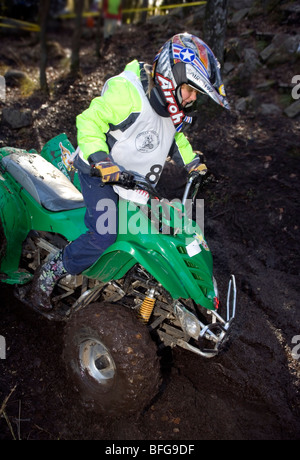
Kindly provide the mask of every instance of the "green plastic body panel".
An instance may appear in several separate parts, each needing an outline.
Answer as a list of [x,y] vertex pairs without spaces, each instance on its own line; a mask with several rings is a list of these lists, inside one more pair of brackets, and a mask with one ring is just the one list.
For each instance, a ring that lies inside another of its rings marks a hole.
[[42,156],[60,170],[80,191],[81,189],[80,183],[77,171],[70,165],[69,161],[75,151],[73,146],[67,137],[65,133],[62,133],[48,141],[44,146],[41,152],[41,156]]
[[27,278],[25,275],[18,271],[20,258],[22,249],[22,244],[28,233],[30,226],[30,220],[23,201],[19,197],[19,193],[18,189],[13,182],[6,180],[0,172],[0,212],[1,234],[1,266],[0,273],[4,273],[7,280],[11,279],[11,283],[25,280],[26,282]]
[[69,241],[72,241],[87,231],[84,221],[85,208],[78,209],[54,213],[48,211],[40,206],[24,189],[19,191],[19,196],[14,194],[12,199],[7,200],[7,193],[3,196],[0,182],[0,220],[4,231],[6,242],[5,255],[1,262],[0,273],[6,273],[6,279],[2,278],[3,281],[9,284],[14,284],[17,282],[27,282],[27,275],[19,271],[19,266],[22,248],[22,245],[30,230],[43,231],[61,234]]
[[86,208],[81,208],[59,212],[51,212],[42,207],[29,195],[27,191],[23,191],[22,195],[26,208],[26,210],[30,217],[31,224],[30,228],[39,231],[44,231],[56,233],[63,235],[68,241],[72,241],[88,230],[84,223],[84,217]]

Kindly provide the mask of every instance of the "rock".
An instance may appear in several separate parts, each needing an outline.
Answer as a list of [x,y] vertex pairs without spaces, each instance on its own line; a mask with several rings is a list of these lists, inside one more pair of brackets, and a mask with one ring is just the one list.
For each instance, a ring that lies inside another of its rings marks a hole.
[[255,3],[255,0],[229,0],[228,3],[228,8],[231,10],[239,10],[247,8],[251,8]]
[[266,91],[270,89],[275,86],[276,86],[277,83],[276,80],[266,80],[256,86],[256,89],[262,91]]
[[300,19],[300,4],[292,3],[293,2],[279,6],[282,11],[285,11],[292,14],[298,14]]
[[255,35],[257,39],[258,40],[262,40],[270,43],[274,37],[274,33],[266,31],[255,31]]
[[245,48],[243,55],[243,61],[237,66],[235,74],[232,82],[235,86],[238,95],[242,97],[248,97],[251,86],[251,80],[253,75],[257,69],[261,67],[261,63],[259,61],[257,52],[251,48]]
[[236,37],[234,38],[230,38],[226,46],[225,53],[225,61],[234,62],[239,62],[242,60],[243,52],[243,46],[240,39]]
[[247,110],[248,104],[248,99],[245,97],[243,97],[238,99],[235,105],[235,109],[240,112],[245,112]]
[[284,113],[290,118],[296,117],[296,116],[300,114],[300,99],[299,99],[293,103],[288,107],[284,110]]
[[260,64],[259,60],[258,55],[255,49],[251,48],[245,48],[244,51],[244,60],[247,71],[248,72],[251,74],[258,68],[262,65]]
[[20,87],[25,80],[29,80],[29,79],[28,75],[24,72],[16,69],[11,69],[6,72],[4,76],[6,81],[6,85],[9,87]]
[[264,48],[264,50],[260,53],[260,57],[265,63],[275,51],[275,48],[273,44],[271,44]]
[[2,123],[7,124],[10,128],[14,129],[18,129],[23,127],[30,126],[32,123],[32,114],[30,109],[22,109],[4,108],[2,112]]
[[254,92],[253,92],[246,97],[242,97],[237,100],[235,104],[235,109],[239,112],[253,111],[253,109],[256,113],[257,109],[257,108],[260,104],[260,99],[258,95]]
[[244,8],[240,10],[239,10],[235,13],[234,14],[229,24],[236,25],[246,17],[249,12],[250,9],[248,8]]
[[267,116],[276,116],[280,115],[282,111],[281,110],[276,104],[270,103],[262,103],[259,109],[260,114]]
[[223,74],[226,75],[227,75],[235,69],[235,65],[231,62],[225,62],[223,66]]
[[293,2],[286,4],[280,6],[280,10],[281,10],[284,17],[284,21],[288,24],[299,24],[300,18],[300,4],[292,3]]
[[292,62],[297,59],[299,45],[300,39],[300,35],[292,35],[284,34],[280,33],[280,34],[275,35],[270,45],[267,46],[260,54],[260,58],[269,65],[272,65],[284,63],[288,61]]
[[66,58],[67,56],[66,52],[62,46],[56,41],[48,41],[47,44],[48,58],[51,60],[58,60]]

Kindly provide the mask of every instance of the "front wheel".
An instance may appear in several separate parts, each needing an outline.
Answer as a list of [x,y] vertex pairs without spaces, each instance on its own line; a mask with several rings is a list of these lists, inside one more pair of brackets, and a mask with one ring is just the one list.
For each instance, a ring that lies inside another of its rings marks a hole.
[[146,326],[140,323],[133,312],[120,305],[104,303],[94,303],[74,314],[66,325],[64,358],[76,388],[78,389],[84,401],[95,411],[117,416],[135,413],[142,410],[151,400],[157,392],[160,380],[160,367],[155,344],[152,340]]

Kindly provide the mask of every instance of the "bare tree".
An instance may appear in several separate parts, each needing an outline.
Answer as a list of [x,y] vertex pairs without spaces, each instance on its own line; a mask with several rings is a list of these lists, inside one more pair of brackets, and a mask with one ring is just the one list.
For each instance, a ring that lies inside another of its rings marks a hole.
[[[147,10],[143,11],[142,10],[141,17],[141,22],[144,23],[146,22],[147,18]],[[149,6],[149,0],[142,0],[142,8],[148,8]]]
[[205,14],[204,31],[204,38],[205,42],[209,45],[222,65],[224,58],[224,45],[226,33],[227,23],[227,0],[208,0],[206,6]]
[[47,52],[47,28],[50,6],[51,0],[40,0],[40,8],[39,12],[40,20],[40,43],[41,47],[40,64],[40,87],[42,91],[48,94],[49,92],[47,81],[46,70],[48,53]]
[[103,18],[102,12],[102,8],[100,9],[99,7],[98,11],[99,15],[96,22],[96,31],[95,44],[96,50],[95,48],[96,54],[96,56],[100,58],[102,57],[101,51],[100,50],[103,39],[103,31],[102,33],[104,23]]
[[73,36],[72,44],[71,67],[71,74],[76,77],[80,72],[80,41],[82,33],[82,15],[84,7],[85,0],[75,0],[75,20]]

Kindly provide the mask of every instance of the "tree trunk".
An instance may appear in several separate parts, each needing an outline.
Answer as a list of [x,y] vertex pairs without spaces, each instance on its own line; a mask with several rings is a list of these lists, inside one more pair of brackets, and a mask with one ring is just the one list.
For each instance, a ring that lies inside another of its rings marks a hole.
[[71,67],[71,75],[76,76],[80,73],[80,42],[82,31],[82,15],[84,7],[85,0],[75,0],[75,19],[73,37],[72,44]]
[[102,6],[100,9],[98,6],[98,11],[99,15],[96,21],[96,27],[95,46],[95,52],[97,57],[100,58],[102,57],[101,51],[100,50],[102,45],[103,37],[103,26],[104,24],[102,10]]
[[224,58],[224,45],[226,32],[227,22],[227,0],[208,0],[206,6],[205,14],[204,31],[204,41],[210,46],[218,60],[222,65]]
[[40,44],[41,48],[40,63],[40,87],[42,91],[48,94],[49,92],[47,81],[46,71],[47,61],[47,26],[49,14],[51,0],[40,1],[40,8],[39,12],[40,16]]
[[[141,23],[146,23],[147,17],[147,11],[142,11],[141,16]],[[147,0],[143,0],[142,3],[142,8],[148,8],[149,6],[149,1]]]

